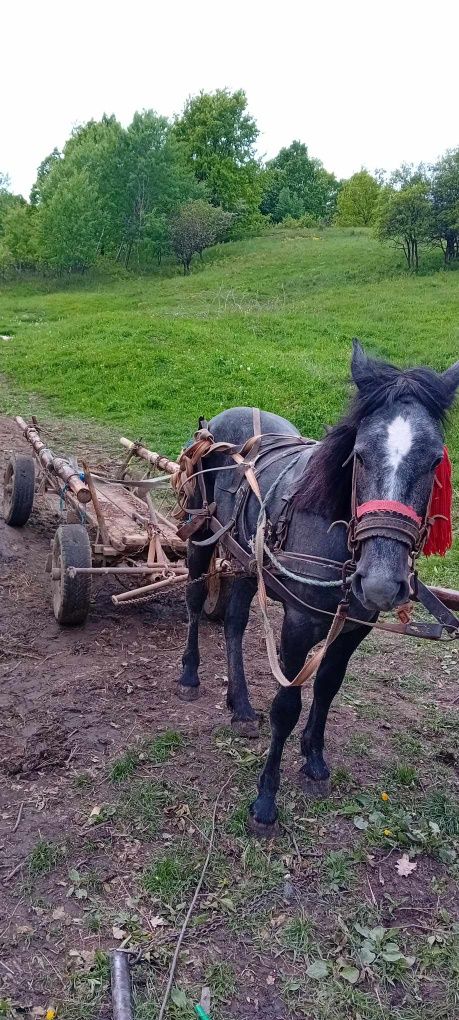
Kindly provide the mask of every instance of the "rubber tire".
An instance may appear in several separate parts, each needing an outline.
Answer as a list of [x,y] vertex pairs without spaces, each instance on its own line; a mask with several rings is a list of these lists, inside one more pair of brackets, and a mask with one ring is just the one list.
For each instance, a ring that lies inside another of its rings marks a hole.
[[67,567],[92,567],[92,552],[88,534],[85,527],[80,524],[66,524],[59,526],[55,534],[52,549],[52,570],[60,565],[61,573],[60,580],[51,578],[54,616],[62,626],[74,626],[83,624],[86,620],[90,608],[91,586],[91,574],[78,574],[72,577],[67,573]]
[[204,612],[207,618],[213,622],[223,622],[231,583],[231,578],[216,575],[208,580],[208,593],[204,605]]
[[[33,458],[26,455],[18,454],[10,457],[5,470],[4,481],[4,503],[5,511],[4,515],[6,523],[13,527],[21,527],[27,522],[31,514],[33,507],[35,487],[35,464]],[[10,493],[6,494],[6,485],[10,479],[12,488]]]

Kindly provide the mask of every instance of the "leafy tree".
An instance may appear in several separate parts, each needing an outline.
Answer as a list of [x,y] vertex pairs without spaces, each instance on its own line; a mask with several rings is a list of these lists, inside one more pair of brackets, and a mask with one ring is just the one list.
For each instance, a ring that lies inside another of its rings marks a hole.
[[7,175],[0,171],[0,237],[4,234],[4,229],[5,217],[10,209],[24,201],[22,197],[12,194],[10,190],[10,181]]
[[459,149],[448,151],[433,169],[432,182],[432,193],[433,237],[441,245],[446,263],[459,258]]
[[287,186],[281,189],[278,195],[273,217],[276,222],[280,222],[288,217],[295,219],[300,219],[304,212],[304,207],[301,198]]
[[121,249],[127,267],[129,263],[134,246],[140,250],[144,242],[149,246],[151,242],[150,232],[153,223],[157,231],[158,217],[169,216],[182,203],[197,196],[200,190],[190,169],[185,165],[182,150],[166,118],[157,116],[152,110],[135,114],[132,123],[127,130],[124,142],[121,161],[123,177],[122,224]]
[[[62,155],[59,150],[55,147],[52,151],[40,164],[38,168],[36,181],[32,187],[30,194],[30,203],[34,206],[39,206],[45,199],[49,182],[52,178],[53,171],[60,163],[62,159]],[[58,178],[55,173],[56,185]]]
[[368,226],[373,222],[376,204],[380,190],[380,186],[377,180],[364,169],[350,177],[343,185],[338,195],[337,202],[337,222],[343,226]]
[[3,221],[3,245],[4,253],[8,253],[8,263],[19,272],[35,268],[37,260],[37,226],[36,211],[23,200],[18,200],[10,205],[5,214]]
[[420,244],[429,240],[432,233],[432,213],[429,198],[429,185],[427,179],[421,180],[417,174],[412,181],[397,190],[389,185],[382,189],[377,205],[375,214],[376,234],[382,240],[390,239],[403,250],[409,268],[418,269]]
[[233,211],[241,200],[254,207],[258,205],[260,195],[259,166],[255,156],[254,146],[259,132],[255,121],[247,111],[247,98],[243,89],[232,93],[224,89],[211,93],[202,93],[188,99],[182,114],[176,121],[174,130],[177,140],[182,144],[185,156],[198,181],[204,184],[211,203]]
[[[339,185],[334,175],[326,171],[319,159],[309,157],[307,146],[298,141],[293,141],[289,147],[282,148],[276,157],[268,163],[263,179],[263,194],[260,207],[262,212],[271,216],[275,222],[280,222],[284,215],[293,215],[299,219],[305,212],[317,219],[329,219],[334,213]],[[288,189],[289,199],[285,200],[285,189]],[[294,215],[291,210],[292,204],[295,210]],[[279,198],[284,191],[283,199]]]
[[190,266],[193,255],[197,253],[201,254],[203,250],[219,241],[224,240],[228,232],[233,218],[232,214],[219,207],[215,207],[203,200],[195,200],[183,205],[176,214],[172,217],[170,229],[170,239],[171,247],[177,259],[183,266],[184,274],[189,273]]
[[93,265],[99,252],[104,226],[98,199],[97,188],[86,169],[73,172],[68,179],[63,177],[50,197],[39,211],[39,250],[44,261],[58,272],[81,272]]

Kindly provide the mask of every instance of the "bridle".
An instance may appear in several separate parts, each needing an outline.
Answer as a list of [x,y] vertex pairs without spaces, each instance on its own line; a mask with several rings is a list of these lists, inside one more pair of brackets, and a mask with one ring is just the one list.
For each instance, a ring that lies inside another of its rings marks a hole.
[[395,500],[375,499],[359,504],[357,497],[357,488],[359,461],[357,455],[353,452],[353,465],[351,499],[351,518],[347,527],[348,537],[348,545],[352,558],[348,565],[355,567],[361,552],[361,545],[364,540],[377,537],[388,538],[399,542],[407,546],[410,565],[414,574],[416,560],[419,556],[427,539],[432,522],[430,515],[430,509],[435,481],[433,482],[425,514],[422,518],[412,506]]

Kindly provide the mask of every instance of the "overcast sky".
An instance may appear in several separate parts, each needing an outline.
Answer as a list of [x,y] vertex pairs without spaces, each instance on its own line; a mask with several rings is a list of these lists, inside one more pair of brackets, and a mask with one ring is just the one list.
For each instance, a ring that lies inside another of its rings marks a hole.
[[459,0],[438,0],[434,4],[419,0],[291,0],[195,0],[165,0],[160,5],[154,0],[80,0],[71,4],[66,0],[4,0],[1,17],[2,53],[2,97],[0,107],[0,170],[9,174],[13,189],[28,196],[39,163],[56,145],[61,148],[74,125],[113,112],[126,125],[136,109],[150,108],[169,116],[180,111],[188,95],[221,87],[246,89],[250,109],[260,128],[259,152],[270,157],[296,137],[307,143],[310,152],[341,178],[362,167],[393,169],[402,162],[434,161],[447,148],[459,145],[458,94],[454,68],[459,26]]

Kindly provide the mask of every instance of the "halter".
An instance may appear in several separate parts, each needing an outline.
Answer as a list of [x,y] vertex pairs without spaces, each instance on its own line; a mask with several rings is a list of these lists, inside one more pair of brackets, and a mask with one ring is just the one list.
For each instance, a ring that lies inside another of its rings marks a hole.
[[361,543],[368,538],[381,537],[395,540],[407,546],[414,568],[414,560],[418,557],[427,538],[430,526],[429,513],[434,482],[424,517],[420,517],[412,506],[394,500],[374,499],[358,505],[357,494],[358,458],[354,453],[353,462],[352,491],[351,498],[351,517],[348,528],[348,545],[351,552],[353,566],[360,552]]

